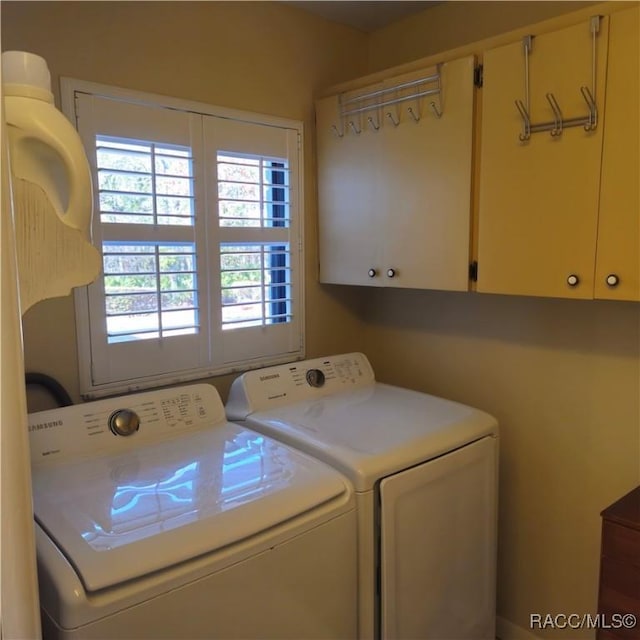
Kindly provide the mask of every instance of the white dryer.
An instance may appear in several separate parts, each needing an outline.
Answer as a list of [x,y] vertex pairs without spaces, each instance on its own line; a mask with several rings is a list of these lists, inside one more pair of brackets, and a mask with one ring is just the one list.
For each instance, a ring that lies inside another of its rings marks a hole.
[[211,385],[199,384],[109,399],[33,414],[29,418],[37,549],[43,625],[46,638],[108,639],[277,638],[354,638],[357,632],[356,502],[349,482],[333,468],[255,431],[227,422],[219,395]]
[[496,419],[478,410],[440,398],[376,382],[372,368],[363,353],[351,353],[248,372],[233,381],[227,407],[227,417],[298,448],[334,466],[352,481],[357,491],[359,563],[359,636],[365,638],[487,640],[495,638],[495,605],[498,430]]

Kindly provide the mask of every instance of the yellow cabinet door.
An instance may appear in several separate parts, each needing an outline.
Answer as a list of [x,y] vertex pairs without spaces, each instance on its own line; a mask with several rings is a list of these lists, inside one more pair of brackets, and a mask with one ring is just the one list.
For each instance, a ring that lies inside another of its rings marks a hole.
[[[602,143],[602,125],[589,132],[581,126],[564,129],[561,135],[551,136],[549,132],[532,133],[528,141],[521,142],[522,120],[514,103],[515,99],[524,100],[525,82],[523,44],[515,43],[485,52],[484,73],[478,233],[478,291],[485,292],[558,297],[592,298],[593,290]],[[529,66],[530,90],[530,117],[533,125],[555,120],[546,94],[554,95],[564,119],[584,117],[589,113],[579,87],[592,87],[592,35],[589,20],[568,28],[534,37]],[[607,50],[608,18],[602,18],[597,38],[596,103],[602,113]],[[567,282],[573,275],[578,283],[572,287]]]
[[[469,241],[470,235],[474,81],[474,57],[470,56],[441,65],[440,69],[442,93],[439,97],[428,97],[403,103],[383,111],[385,127],[381,131],[383,154],[381,158],[383,189],[380,195],[380,202],[385,211],[386,232],[383,252],[386,286],[409,288],[467,291],[469,284]],[[412,82],[420,73],[393,78],[396,83]],[[393,269],[393,281],[386,275],[389,269]],[[394,127],[388,112],[399,124]],[[407,111],[413,107],[413,115]]]
[[[425,289],[468,290],[474,83],[474,57],[469,57],[394,77],[375,85],[319,100],[316,104],[318,171],[320,278],[321,282]],[[438,89],[439,74],[440,95],[428,93]]]
[[640,8],[636,7],[613,14],[610,18],[609,57],[604,118],[604,142],[595,282],[595,297],[609,299],[640,300],[640,166],[639,156],[640,134],[640,19]]
[[318,202],[319,230],[320,282],[330,283],[380,286],[382,282],[381,272],[382,268],[381,245],[384,238],[382,215],[378,193],[380,174],[381,138],[362,114],[342,118],[339,95],[317,100],[316,107]]

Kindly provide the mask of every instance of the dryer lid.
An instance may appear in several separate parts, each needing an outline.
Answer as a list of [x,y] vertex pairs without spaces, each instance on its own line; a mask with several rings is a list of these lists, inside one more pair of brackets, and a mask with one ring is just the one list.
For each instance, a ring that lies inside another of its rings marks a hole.
[[442,455],[487,436],[497,435],[498,430],[495,418],[481,411],[465,405],[423,393],[379,383],[375,383],[364,388],[320,397],[250,414],[245,421],[247,425],[299,448],[339,469],[350,479],[358,492],[372,489],[377,481],[391,474]]
[[297,516],[349,491],[346,481],[333,469],[264,436],[230,423],[226,423],[174,440],[158,443],[121,454],[96,457],[78,462],[35,469],[33,477],[35,518],[75,568],[88,591],[96,591],[156,571],[248,538]]

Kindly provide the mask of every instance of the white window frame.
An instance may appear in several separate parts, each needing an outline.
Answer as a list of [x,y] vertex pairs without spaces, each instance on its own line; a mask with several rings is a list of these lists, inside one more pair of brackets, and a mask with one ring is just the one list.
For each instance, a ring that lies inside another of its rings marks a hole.
[[[303,123],[299,121],[210,105],[161,95],[120,88],[66,77],[61,77],[61,93],[62,111],[76,127],[76,94],[84,93],[147,106],[174,109],[203,116],[212,116],[244,123],[250,123],[292,130],[297,134],[297,149],[296,166],[291,177],[291,187],[295,190],[296,210],[292,215],[295,219],[297,233],[292,234],[290,246],[292,266],[296,273],[297,298],[295,304],[296,323],[300,343],[292,350],[276,355],[252,357],[251,353],[244,355],[242,360],[231,364],[215,365],[211,363],[188,370],[158,374],[149,373],[142,378],[95,384],[93,377],[90,320],[90,304],[87,286],[74,290],[80,392],[83,398],[88,399],[226,374],[303,359],[305,355],[305,278],[304,239]],[[215,242],[207,241],[207,262],[219,259]],[[209,192],[217,187],[213,180],[205,180],[200,190]],[[218,218],[209,209],[216,204],[207,204],[208,224],[213,225]],[[213,341],[218,330],[212,317],[207,328]],[[215,236],[215,230],[207,234],[209,239]],[[94,215],[99,215],[96,205]]]

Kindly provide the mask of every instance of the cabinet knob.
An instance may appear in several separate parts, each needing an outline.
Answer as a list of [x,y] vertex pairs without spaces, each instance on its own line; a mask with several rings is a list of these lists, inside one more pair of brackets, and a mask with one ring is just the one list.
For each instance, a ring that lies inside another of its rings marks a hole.
[[390,267],[387,271],[387,277],[392,278],[396,276],[396,272],[395,269],[391,268]]
[[373,278],[377,276],[377,270],[373,268],[370,268],[368,271],[368,276],[371,278]]
[[579,284],[580,280],[578,276],[575,274],[570,274],[567,278],[567,284],[571,287],[575,287]]
[[615,274],[608,274],[606,278],[606,283],[609,287],[613,288],[617,286],[619,284],[620,280],[619,276]]

